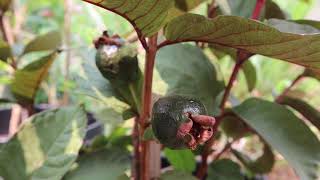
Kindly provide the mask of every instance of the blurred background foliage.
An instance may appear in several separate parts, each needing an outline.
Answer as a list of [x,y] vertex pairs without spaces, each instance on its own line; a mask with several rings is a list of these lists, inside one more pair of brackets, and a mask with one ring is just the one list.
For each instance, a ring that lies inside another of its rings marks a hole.
[[[124,38],[130,38],[135,34],[130,24],[121,17],[117,15],[97,7],[78,0],[68,0],[68,4],[61,0],[42,0],[38,1],[30,0],[15,0],[13,6],[13,11],[10,12],[10,23],[16,27],[17,35],[14,47],[14,51],[21,51],[22,44],[28,42],[36,36],[48,32],[55,30],[60,30],[64,36],[64,44],[62,48],[62,53],[60,54],[50,70],[50,74],[37,93],[35,100],[35,104],[50,104],[54,106],[60,105],[66,92],[69,97],[69,104],[85,103],[87,109],[93,113],[95,117],[105,124],[105,135],[109,135],[117,137],[117,133],[128,135],[128,130],[131,125],[125,124],[120,125],[119,121],[114,121],[106,120],[107,116],[110,116],[110,109],[105,109],[105,103],[98,97],[89,96],[81,91],[82,87],[85,82],[78,80],[86,76],[85,72],[86,64],[94,65],[94,59],[95,51],[92,41],[100,35],[102,31],[107,30],[112,34],[118,34]],[[257,82],[256,87],[249,93],[244,73],[240,74],[235,86],[232,90],[232,97],[234,105],[240,102],[250,96],[256,96],[271,99],[280,94],[286,87],[290,85],[293,79],[304,71],[303,67],[258,55],[251,57],[251,61],[256,69],[257,77]],[[319,15],[320,3],[316,0],[292,0],[288,1],[280,0],[273,0],[281,9],[290,20],[307,19],[320,20]],[[320,91],[319,81],[312,78],[305,78],[302,82],[295,86],[293,91],[290,92],[293,96],[301,98],[315,107],[320,111],[320,96],[318,95]],[[210,51],[205,52],[215,65],[220,67],[222,73],[221,75],[227,83],[235,63],[229,55],[221,57],[217,56]],[[10,80],[5,73],[8,67],[0,61],[0,85],[6,85]],[[21,63],[21,66],[27,64],[43,54],[33,53],[26,56]],[[204,3],[191,11],[194,13],[203,14],[207,14],[207,4]],[[155,83],[156,92],[160,92],[166,88],[165,84]],[[142,54],[139,59],[142,67],[144,60]],[[248,142],[254,142],[254,138],[248,137]],[[115,112],[114,117],[110,119],[120,119]],[[68,38],[71,43],[66,43]],[[140,46],[141,54],[143,51]],[[87,81],[92,80],[88,77]],[[11,106],[7,104],[5,107]]]

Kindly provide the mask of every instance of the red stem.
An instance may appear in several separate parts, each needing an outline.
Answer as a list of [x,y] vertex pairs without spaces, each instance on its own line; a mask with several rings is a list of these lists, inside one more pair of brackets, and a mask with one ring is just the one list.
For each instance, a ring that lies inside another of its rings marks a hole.
[[252,14],[251,18],[257,20],[259,19],[261,12],[264,6],[265,6],[266,0],[257,0],[256,3],[255,8]]
[[[249,58],[252,54],[239,50],[238,49],[237,60],[237,61],[232,72],[232,74],[229,81],[224,93],[220,106],[221,111],[219,116],[217,117],[216,118],[216,122],[213,128],[213,132],[217,132],[217,130],[224,116],[225,106],[225,105],[227,101],[234,83],[243,63]],[[206,174],[208,166],[207,163],[208,156],[211,154],[211,148],[214,143],[214,137],[212,137],[206,144],[204,148],[204,150],[202,154],[202,160],[201,164],[197,173],[197,177],[200,179],[204,179],[203,178]]]
[[[157,49],[157,38],[158,34],[156,34],[150,38],[149,37],[148,48],[146,51],[146,56],[145,75],[143,87],[142,104],[142,109],[140,115],[140,119],[139,121],[141,129],[140,134],[141,138],[144,132],[144,128],[147,126],[150,116],[151,112],[152,98],[152,86],[153,72],[155,60]],[[148,155],[149,149],[148,151],[149,143],[145,141],[141,143],[141,160],[142,166],[140,170],[140,174],[141,180],[149,180],[150,175],[149,172],[148,167],[149,169]]]
[[223,114],[225,109],[225,105],[227,101],[234,83],[236,79],[240,69],[241,69],[242,64],[252,55],[244,51],[238,50],[237,59],[237,61],[232,72],[230,79],[226,88],[224,94],[223,98],[220,104],[220,108],[221,110],[220,114]]
[[290,86],[289,86],[277,97],[275,101],[278,103],[279,103],[283,100],[284,96],[286,96],[293,87],[305,77],[304,73],[301,74],[294,79]]

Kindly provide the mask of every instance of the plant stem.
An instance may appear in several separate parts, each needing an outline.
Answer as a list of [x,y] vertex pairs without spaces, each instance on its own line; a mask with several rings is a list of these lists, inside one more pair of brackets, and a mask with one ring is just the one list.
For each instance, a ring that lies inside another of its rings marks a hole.
[[[157,38],[158,34],[155,34],[155,35],[149,38],[148,47],[146,50],[146,57],[145,74],[143,86],[142,104],[142,108],[141,110],[139,123],[140,125],[140,137],[142,137],[144,133],[144,130],[149,120],[151,112],[152,92],[152,87],[153,71],[155,60],[157,49]],[[149,169],[149,159],[148,161],[149,153],[149,142],[143,141],[145,142],[141,142],[141,160],[142,166],[140,170],[140,179],[143,180],[149,180],[150,178]]]
[[[231,90],[243,63],[249,58],[252,54],[239,50],[238,49],[237,57],[237,61],[232,72],[230,79],[224,93],[223,98],[220,104],[220,115],[216,117],[216,123],[213,128],[213,132],[217,132],[217,130],[224,116],[225,106],[226,103],[230,94]],[[211,148],[214,143],[214,136],[212,136],[209,141],[205,144],[204,150],[201,156],[202,156],[202,160],[201,164],[197,173],[197,177],[200,179],[204,179],[203,178],[206,174],[208,166],[207,161],[208,157],[211,153]]]
[[229,81],[224,93],[223,98],[219,106],[221,110],[220,114],[222,115],[224,113],[225,107],[227,101],[234,83],[236,79],[240,69],[241,69],[242,64],[252,55],[244,51],[238,50],[237,56],[237,60],[233,70]]
[[264,6],[265,6],[266,0],[257,0],[256,3],[255,8],[252,14],[251,18],[257,20],[259,19],[261,12]]
[[305,77],[304,73],[301,74],[295,78],[292,82],[290,86],[289,86],[277,97],[275,101],[278,103],[281,103],[282,99],[283,101],[284,96],[286,96],[293,87]]

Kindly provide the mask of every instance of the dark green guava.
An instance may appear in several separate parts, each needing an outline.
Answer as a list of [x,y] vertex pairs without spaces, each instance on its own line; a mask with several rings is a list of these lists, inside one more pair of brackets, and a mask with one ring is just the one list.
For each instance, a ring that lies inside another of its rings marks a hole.
[[[164,145],[169,148],[173,149],[177,149],[190,148],[187,143],[190,137],[184,136],[179,136],[179,129],[183,123],[184,124],[193,119],[189,116],[206,115],[207,113],[205,106],[198,100],[193,98],[182,96],[176,95],[172,95],[174,96],[169,96],[161,98],[154,104],[152,112],[152,118],[151,122],[153,131],[156,138]],[[194,121],[193,123],[192,128],[200,128],[201,125],[197,125]]]

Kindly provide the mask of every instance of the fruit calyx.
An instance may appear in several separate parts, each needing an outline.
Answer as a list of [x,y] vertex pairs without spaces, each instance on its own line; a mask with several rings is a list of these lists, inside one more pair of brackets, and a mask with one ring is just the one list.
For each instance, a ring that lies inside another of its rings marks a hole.
[[210,139],[213,134],[213,127],[215,123],[216,122],[214,117],[209,116],[205,115],[194,115],[188,112],[184,115],[189,119],[185,122],[181,123],[181,124],[178,129],[177,134],[177,138],[182,138],[185,142],[188,147],[193,150],[196,149],[197,145],[205,142]]

